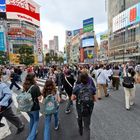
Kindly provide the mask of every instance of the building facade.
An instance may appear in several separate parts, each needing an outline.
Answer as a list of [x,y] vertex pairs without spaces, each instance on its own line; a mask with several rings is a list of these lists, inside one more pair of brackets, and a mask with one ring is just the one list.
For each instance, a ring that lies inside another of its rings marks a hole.
[[[1,49],[0,50],[3,51],[7,52],[7,56],[9,59],[9,63],[12,64],[20,64],[19,57],[21,55],[19,51],[21,47],[31,48],[29,49],[32,50],[33,60],[34,58],[34,63],[39,64],[37,63],[42,63],[43,59],[42,61],[42,33],[40,29],[40,7],[37,3],[32,0],[25,0],[23,4],[21,0],[18,1],[18,2],[15,0],[4,0],[0,2],[0,4],[2,7],[0,5],[0,19],[2,29],[4,30],[0,32],[3,32],[3,36],[5,36],[1,39],[0,37],[0,41],[4,40],[4,45],[0,47],[1,48],[3,47],[3,49]],[[5,7],[5,10],[1,10],[2,9],[4,9]]]
[[120,62],[124,63],[129,61],[133,61],[137,63],[140,63],[140,11],[140,0],[108,0],[107,3],[108,23],[108,32],[109,38],[108,36],[109,46],[109,61],[112,62]]

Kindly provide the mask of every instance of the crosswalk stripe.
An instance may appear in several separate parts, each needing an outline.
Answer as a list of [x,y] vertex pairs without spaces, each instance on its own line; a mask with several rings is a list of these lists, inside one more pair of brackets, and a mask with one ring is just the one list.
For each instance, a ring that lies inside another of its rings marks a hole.
[[47,79],[39,79],[41,78],[37,79],[37,81],[44,82],[45,84],[46,80]]
[[[9,126],[6,119],[4,118],[3,117],[2,121],[5,125],[5,132],[1,133],[0,134],[1,138],[3,139],[9,135],[11,134],[11,132],[9,128]],[[12,95],[13,102],[13,106],[16,108],[18,108],[18,104],[16,99],[17,95],[16,93],[12,91],[12,93],[13,97]],[[16,113],[18,114],[16,115],[23,115],[23,116],[29,123],[29,117],[27,113],[25,112],[18,112],[18,109]],[[38,79],[37,82],[38,86],[39,85],[41,91],[43,88],[44,84],[46,80],[40,79],[42,80]],[[18,84],[20,86],[21,90],[23,89],[22,85]],[[11,82],[9,81],[6,82],[9,84],[11,84]],[[42,116],[44,114],[40,113],[39,116]]]

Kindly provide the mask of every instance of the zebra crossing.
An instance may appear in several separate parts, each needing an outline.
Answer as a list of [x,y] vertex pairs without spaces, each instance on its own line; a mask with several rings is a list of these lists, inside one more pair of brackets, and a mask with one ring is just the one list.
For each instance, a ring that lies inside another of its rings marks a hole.
[[[13,102],[12,106],[15,113],[20,117],[22,116],[23,117],[29,122],[29,118],[27,114],[28,113],[22,112],[20,112],[17,110],[18,104],[16,100],[16,97],[20,91],[16,91],[13,86],[12,96],[13,100]],[[8,121],[4,118],[3,117],[1,122],[5,124],[5,127],[0,128],[0,139],[3,139],[12,133],[10,130],[10,126],[11,128],[12,126],[13,125],[8,122],[6,122]],[[46,79],[37,79],[36,81],[38,85],[40,88],[40,90],[42,90],[44,86]],[[19,84],[18,82],[19,87],[20,85],[21,90],[23,89],[22,84]],[[9,81],[6,82],[8,86],[9,86],[11,82]],[[40,117],[41,116],[44,114],[40,113]]]

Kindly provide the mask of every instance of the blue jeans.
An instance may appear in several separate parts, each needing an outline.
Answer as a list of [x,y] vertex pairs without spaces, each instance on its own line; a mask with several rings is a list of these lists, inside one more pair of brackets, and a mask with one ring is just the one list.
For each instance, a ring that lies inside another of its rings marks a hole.
[[[51,139],[50,136],[51,130],[50,132],[51,120],[52,115],[46,115],[45,118],[45,122],[44,135],[44,140],[50,140]],[[58,125],[58,110],[54,115],[55,123],[55,127],[59,126]]]
[[27,140],[35,140],[36,138],[36,131],[38,127],[39,119],[39,110],[35,111],[28,112],[28,114],[30,118],[30,123],[29,126],[30,124],[29,129],[30,130],[29,133]]

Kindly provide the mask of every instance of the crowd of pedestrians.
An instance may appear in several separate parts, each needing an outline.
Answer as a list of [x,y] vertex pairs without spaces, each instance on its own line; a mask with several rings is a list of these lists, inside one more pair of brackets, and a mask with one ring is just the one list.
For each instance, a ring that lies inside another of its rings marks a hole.
[[[23,93],[30,93],[32,100],[32,106],[30,111],[26,111],[30,119],[29,124],[29,132],[27,140],[35,140],[38,132],[39,119],[40,103],[42,103],[44,108],[43,111],[45,123],[44,124],[44,140],[51,140],[50,132],[51,118],[53,114],[55,123],[54,129],[59,130],[59,112],[59,104],[61,103],[63,94],[67,95],[67,104],[65,109],[65,113],[67,114],[71,113],[71,109],[73,106],[73,102],[76,101],[76,109],[78,116],[77,120],[79,128],[79,134],[85,138],[85,140],[90,140],[90,127],[91,117],[94,106],[94,101],[101,100],[110,96],[111,90],[119,90],[120,85],[124,87],[125,99],[125,106],[126,110],[130,110],[131,106],[135,103],[135,99],[136,83],[140,83],[140,65],[134,66],[127,64],[97,64],[95,65],[71,65],[73,66],[65,65],[60,67],[56,66],[48,67],[38,66],[22,67],[1,67],[0,72],[0,127],[3,127],[4,125],[1,121],[2,117],[4,117],[13,124],[17,127],[17,134],[21,133],[24,129],[24,125],[21,121],[15,114],[12,110],[11,106],[12,100],[12,89],[14,85],[20,91],[22,90],[18,84],[20,82],[23,86]],[[36,81],[36,78],[46,79],[42,92],[40,89]],[[11,81],[10,88],[5,83],[10,80]],[[21,78],[23,73],[26,75],[25,79]]]

